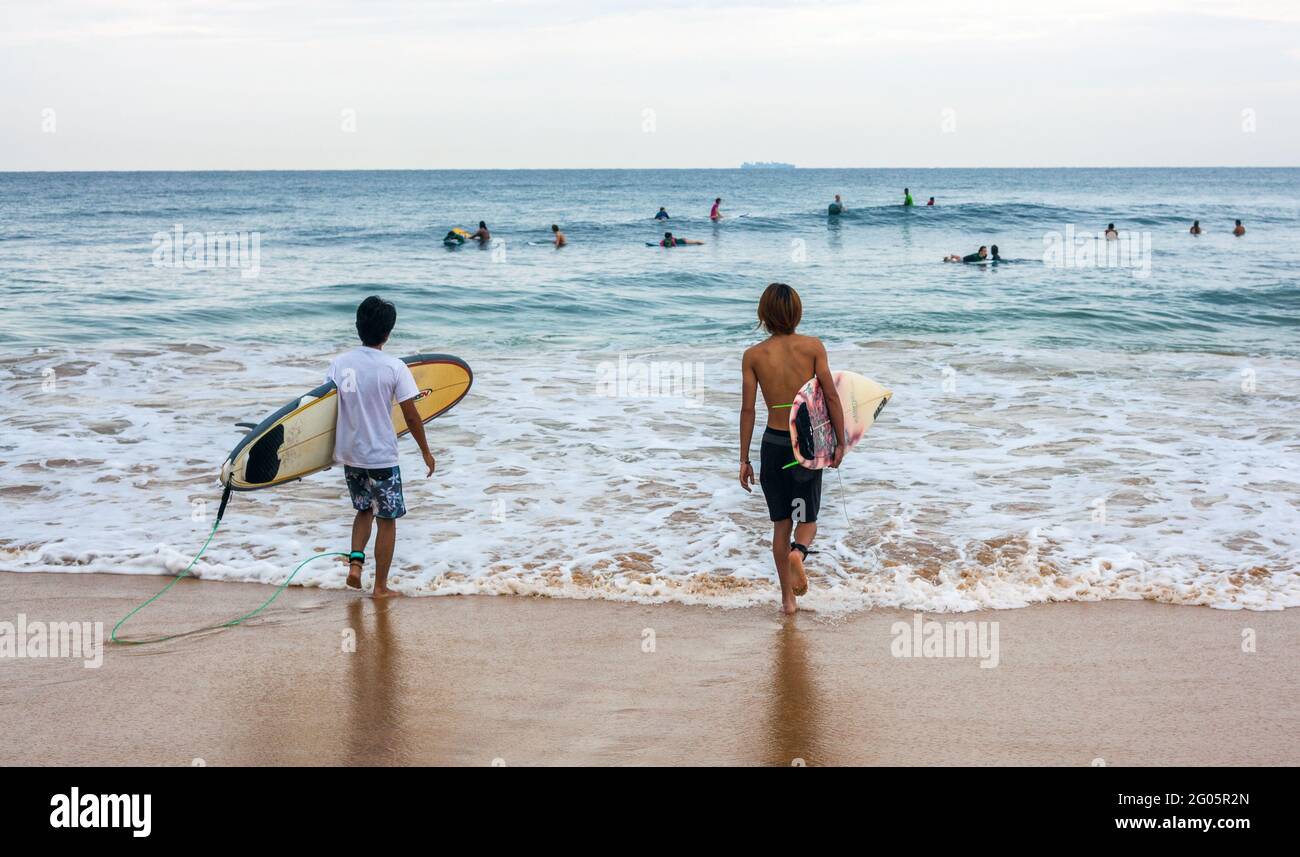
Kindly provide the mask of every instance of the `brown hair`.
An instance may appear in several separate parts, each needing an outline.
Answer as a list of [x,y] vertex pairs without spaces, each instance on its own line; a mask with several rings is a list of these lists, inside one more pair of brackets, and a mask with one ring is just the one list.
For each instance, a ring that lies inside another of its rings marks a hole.
[[796,291],[785,283],[772,283],[765,290],[759,302],[757,311],[759,322],[772,335],[793,334],[802,317],[802,303]]

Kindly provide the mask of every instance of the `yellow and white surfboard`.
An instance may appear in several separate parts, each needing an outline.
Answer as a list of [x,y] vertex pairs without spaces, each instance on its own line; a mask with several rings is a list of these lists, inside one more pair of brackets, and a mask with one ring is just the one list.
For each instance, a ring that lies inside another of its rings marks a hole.
[[[234,490],[245,491],[270,487],[295,480],[332,466],[337,408],[337,389],[331,381],[286,404],[249,431],[223,464],[221,478],[224,485]],[[422,354],[401,358],[411,370],[420,392],[415,402],[423,422],[427,422],[449,410],[467,394],[473,379],[469,365],[454,356],[439,354]],[[408,432],[400,406],[394,403],[391,414],[395,433],[400,437]]]

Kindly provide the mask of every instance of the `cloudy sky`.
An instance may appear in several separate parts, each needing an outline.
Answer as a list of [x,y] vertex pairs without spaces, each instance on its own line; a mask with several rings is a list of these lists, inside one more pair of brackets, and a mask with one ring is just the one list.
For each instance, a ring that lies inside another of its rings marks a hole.
[[64,0],[6,0],[0,7],[0,169],[274,169],[594,167],[733,167],[745,160],[783,160],[807,167],[1300,165],[1300,3],[1295,0],[1093,0],[1068,5],[1025,0],[895,0],[886,3],[662,0],[651,2],[600,0],[438,0],[434,2],[246,0],[171,2]]

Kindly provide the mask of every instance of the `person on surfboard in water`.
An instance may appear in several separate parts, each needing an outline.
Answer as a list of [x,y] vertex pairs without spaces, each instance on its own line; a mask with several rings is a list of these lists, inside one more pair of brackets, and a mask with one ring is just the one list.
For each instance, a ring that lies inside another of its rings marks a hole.
[[970,263],[981,262],[988,258],[988,248],[982,244],[975,253],[962,256],[958,254],[951,254],[945,257],[943,261],[948,262]]
[[838,467],[846,450],[843,409],[834,384],[825,348],[819,339],[795,333],[803,312],[797,291],[782,282],[767,286],[758,304],[758,320],[770,337],[746,350],[742,358],[742,400],[740,416],[740,485],[749,493],[755,480],[749,454],[755,420],[756,391],[761,389],[768,412],[760,450],[760,482],[773,526],[772,552],[781,589],[782,612],[788,615],[797,612],[797,597],[806,594],[809,583],[803,566],[816,533],[823,471],[785,465],[795,460],[789,428],[791,404],[797,392],[813,377],[818,379],[837,442],[831,467]]
[[334,462],[344,465],[344,475],[355,513],[346,586],[360,590],[366,547],[377,517],[378,525],[375,552],[374,598],[397,594],[386,586],[395,545],[396,519],[405,514],[396,435],[391,418],[392,402],[399,403],[408,430],[420,448],[429,478],[437,465],[429,449],[423,425],[416,403],[421,393],[408,366],[399,359],[384,354],[382,349],[394,327],[397,313],[393,304],[371,295],[358,306],[355,325],[362,345],[335,358],[328,369],[327,380],[335,383],[339,392],[334,444]]

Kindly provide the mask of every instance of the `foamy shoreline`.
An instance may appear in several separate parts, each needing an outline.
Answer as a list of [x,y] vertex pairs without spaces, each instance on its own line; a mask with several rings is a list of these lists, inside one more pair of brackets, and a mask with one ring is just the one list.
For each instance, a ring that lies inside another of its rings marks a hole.
[[[958,613],[1066,600],[1139,599],[1231,609],[1275,610],[1300,605],[1300,451],[1292,428],[1300,419],[1300,362],[1224,355],[1091,353],[916,343],[872,342],[831,348],[832,363],[887,381],[896,395],[869,435],[826,484],[809,607],[834,613],[884,607]],[[433,480],[410,477],[394,568],[394,584],[407,594],[522,594],[729,606],[767,604],[775,591],[762,498],[740,490],[733,471],[737,400],[737,349],[711,347],[505,355],[467,353],[477,378],[468,399],[428,429],[440,469]],[[255,420],[318,380],[324,361],[289,348],[185,347],[183,374],[172,347],[141,347],[80,355],[36,354],[0,363],[0,422],[8,447],[0,453],[0,570],[175,574],[186,566],[206,537],[220,492],[215,477],[220,461],[238,438],[235,420]],[[196,574],[204,578],[279,584],[302,558],[346,545],[351,512],[339,473],[327,471],[279,488],[237,495]],[[626,379],[632,367],[658,363],[669,372],[692,367],[687,393],[645,388],[650,373]],[[295,580],[311,588],[342,585],[337,570],[316,562]],[[178,382],[203,379],[183,401],[173,396]],[[58,390],[41,388],[53,368]],[[414,473],[414,445],[401,447]]]

